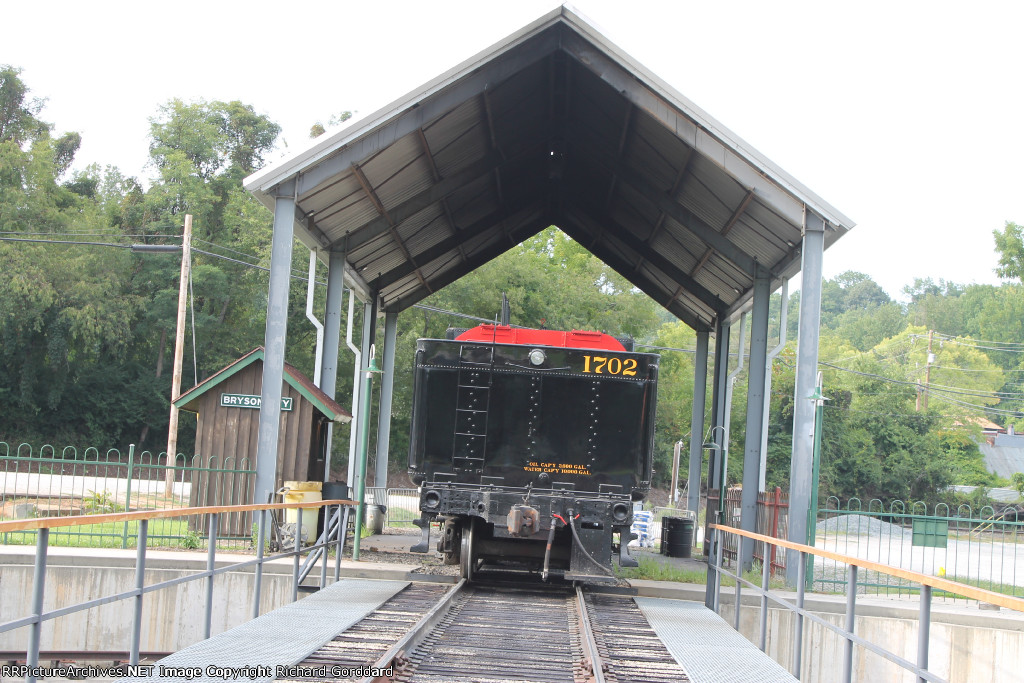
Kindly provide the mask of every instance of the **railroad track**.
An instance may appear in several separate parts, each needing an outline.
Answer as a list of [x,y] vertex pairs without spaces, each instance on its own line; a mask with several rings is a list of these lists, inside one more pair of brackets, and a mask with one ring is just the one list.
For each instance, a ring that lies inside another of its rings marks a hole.
[[361,667],[392,668],[393,677],[369,676],[348,678],[314,675],[280,680],[297,681],[340,681],[422,683],[498,683],[512,680],[521,683],[672,683],[690,680],[652,630],[643,614],[630,597],[591,593],[578,588],[471,586],[462,581],[454,587],[415,583],[303,661],[299,667]]

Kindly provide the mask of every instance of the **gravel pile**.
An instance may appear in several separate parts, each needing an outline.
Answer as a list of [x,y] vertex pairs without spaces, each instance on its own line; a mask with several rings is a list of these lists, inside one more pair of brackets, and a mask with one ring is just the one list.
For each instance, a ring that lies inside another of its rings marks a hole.
[[816,526],[817,531],[826,534],[834,534],[839,533],[865,535],[871,537],[900,537],[904,532],[904,527],[882,521],[873,516],[861,514],[843,514],[819,522]]

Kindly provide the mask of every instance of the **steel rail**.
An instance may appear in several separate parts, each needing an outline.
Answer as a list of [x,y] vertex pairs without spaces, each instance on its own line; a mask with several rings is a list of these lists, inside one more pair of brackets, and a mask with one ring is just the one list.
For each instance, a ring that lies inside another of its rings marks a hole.
[[576,589],[576,600],[575,607],[579,621],[580,637],[584,658],[584,666],[589,670],[591,677],[588,683],[605,683],[604,666],[598,648],[591,624],[583,590],[578,584]]
[[[372,669],[383,670],[393,666],[395,670],[400,669],[407,661],[406,654],[411,653],[448,613],[455,598],[464,590],[467,585],[466,579],[460,579],[429,611],[373,664]],[[392,678],[379,676],[368,676],[360,679],[360,683],[391,683]]]

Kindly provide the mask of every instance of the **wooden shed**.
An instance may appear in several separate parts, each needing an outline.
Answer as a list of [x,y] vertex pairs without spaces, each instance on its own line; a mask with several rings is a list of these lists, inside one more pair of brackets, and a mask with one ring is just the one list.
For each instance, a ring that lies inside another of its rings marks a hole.
[[[197,464],[207,467],[209,463],[224,470],[255,469],[256,464],[264,348],[259,346],[180,396],[174,403],[181,410],[198,414],[195,449]],[[327,457],[327,427],[332,422],[345,423],[351,421],[351,414],[330,398],[294,367],[285,362],[283,379],[281,423],[279,432],[276,490],[286,481],[323,481]],[[202,477],[192,477],[190,505],[240,504],[252,502],[252,477],[246,477],[245,487],[239,487],[236,474],[226,472],[215,477],[204,471]]]

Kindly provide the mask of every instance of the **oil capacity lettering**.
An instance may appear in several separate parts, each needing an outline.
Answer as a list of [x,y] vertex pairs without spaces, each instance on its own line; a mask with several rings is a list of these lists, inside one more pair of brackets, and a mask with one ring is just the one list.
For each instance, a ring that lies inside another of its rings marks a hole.
[[584,365],[583,372],[594,374],[607,374],[627,376],[636,376],[637,360],[631,358],[621,359],[617,357],[611,357],[584,355]]

